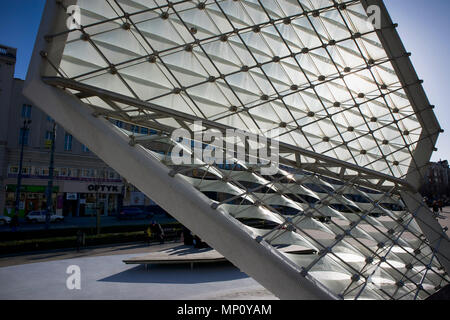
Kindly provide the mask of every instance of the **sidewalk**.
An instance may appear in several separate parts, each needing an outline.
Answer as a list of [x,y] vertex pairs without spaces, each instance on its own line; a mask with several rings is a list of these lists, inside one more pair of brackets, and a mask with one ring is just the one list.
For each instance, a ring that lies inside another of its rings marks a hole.
[[[133,266],[127,265],[122,261],[143,253],[153,252],[182,245],[181,243],[175,243],[150,246],[136,243],[127,245],[113,246],[84,250],[80,253],[63,251],[56,251],[17,257],[0,258],[0,282],[2,286],[0,293],[0,299],[38,299],[49,300],[60,299],[64,300],[91,299],[121,300],[132,299],[158,300],[235,299],[277,299],[273,295],[251,278],[228,262],[196,266],[192,271],[188,265],[177,265],[151,266],[148,270],[143,266]],[[80,271],[81,290],[69,290],[67,286],[68,275],[67,271],[69,266],[77,266]]]
[[450,207],[444,207],[442,213],[439,213],[438,220],[438,221],[443,228],[446,227],[448,228],[446,232],[449,237],[450,237]]

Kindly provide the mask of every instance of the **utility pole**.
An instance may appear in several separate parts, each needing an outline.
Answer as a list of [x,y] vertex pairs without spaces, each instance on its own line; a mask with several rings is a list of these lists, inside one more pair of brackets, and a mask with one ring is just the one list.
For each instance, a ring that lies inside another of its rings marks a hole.
[[19,169],[17,181],[16,193],[15,214],[19,214],[20,203],[21,185],[22,175],[23,159],[24,143],[25,135],[29,129],[29,125],[31,124],[31,120],[24,120],[22,129],[21,134],[21,151],[20,156]]
[[52,197],[53,191],[53,185],[54,163],[54,153],[55,149],[56,127],[56,123],[53,119],[53,125],[51,139],[51,150],[50,154],[49,175],[49,179],[47,189],[46,200],[46,217],[45,222],[46,220],[45,228],[49,230],[50,222],[50,216],[53,211],[53,201]]

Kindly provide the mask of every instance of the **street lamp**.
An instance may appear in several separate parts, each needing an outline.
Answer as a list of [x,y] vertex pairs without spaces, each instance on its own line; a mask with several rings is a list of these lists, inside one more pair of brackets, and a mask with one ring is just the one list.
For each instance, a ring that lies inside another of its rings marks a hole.
[[19,166],[19,170],[17,180],[16,197],[15,210],[15,214],[19,214],[20,201],[21,185],[22,176],[23,158],[24,144],[25,136],[29,129],[29,125],[31,124],[31,120],[27,119],[29,120],[24,120],[23,125],[21,129],[21,149]]
[[52,211],[53,203],[52,195],[53,193],[53,185],[54,163],[55,142],[56,134],[56,123],[53,119],[53,123],[51,139],[51,151],[50,155],[49,174],[49,179],[47,188],[46,199],[46,211],[45,228],[48,229],[50,224],[50,216]]

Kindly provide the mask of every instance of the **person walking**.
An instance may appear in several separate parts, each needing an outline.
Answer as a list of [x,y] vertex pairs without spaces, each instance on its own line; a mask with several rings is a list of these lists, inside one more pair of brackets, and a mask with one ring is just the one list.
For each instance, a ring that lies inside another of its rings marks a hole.
[[79,229],[77,232],[77,252],[81,251],[80,250],[80,247],[84,246],[85,242],[85,236],[84,232],[83,232]]
[[163,244],[164,242],[164,231],[160,224],[155,222],[156,221],[152,221],[152,223],[150,227],[151,231],[151,233],[155,235],[157,240],[159,240],[160,244]]
[[147,241],[148,245],[150,245],[152,237],[152,225],[151,225],[146,229]]
[[435,217],[437,217],[439,214],[439,206],[437,201],[435,200],[433,203],[433,212]]
[[440,213],[444,212],[443,211],[443,200],[441,199],[439,199],[438,204]]

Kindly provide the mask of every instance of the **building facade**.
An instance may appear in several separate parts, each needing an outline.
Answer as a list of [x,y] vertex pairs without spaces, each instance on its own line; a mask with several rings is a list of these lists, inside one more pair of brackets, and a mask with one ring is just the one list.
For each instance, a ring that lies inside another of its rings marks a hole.
[[424,178],[424,181],[421,190],[422,195],[426,196],[430,200],[445,200],[450,198],[450,191],[449,180],[450,170],[448,160],[441,160],[437,162],[431,162],[428,168],[428,170]]
[[[23,161],[20,200],[19,205],[19,216],[23,216],[33,210],[38,210],[45,206],[46,201],[46,192],[49,179],[49,169],[51,150],[52,133],[54,121],[22,95],[24,80],[14,78],[14,68],[16,60],[16,49],[0,45],[0,101],[1,105],[0,116],[0,214],[10,215],[14,212],[18,180],[21,146],[23,142]],[[96,215],[98,210],[101,215],[115,215],[122,205],[142,205],[149,204],[150,200],[132,186],[128,184],[114,170],[110,168],[84,145],[80,143],[60,126],[56,125],[56,131],[54,159],[54,174],[52,198],[53,206],[57,213],[67,216],[89,216]],[[140,127],[129,128],[123,123],[117,123],[119,127],[141,131]],[[24,121],[31,121],[27,128],[24,127]]]

